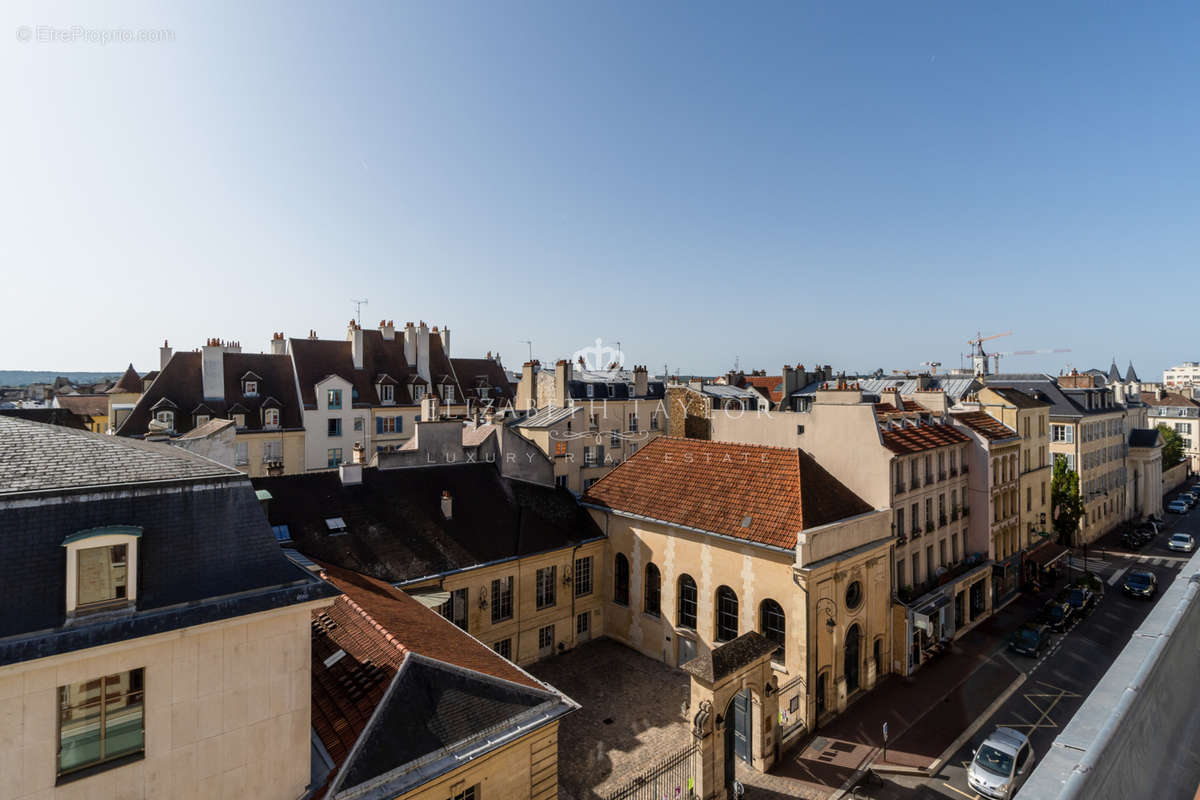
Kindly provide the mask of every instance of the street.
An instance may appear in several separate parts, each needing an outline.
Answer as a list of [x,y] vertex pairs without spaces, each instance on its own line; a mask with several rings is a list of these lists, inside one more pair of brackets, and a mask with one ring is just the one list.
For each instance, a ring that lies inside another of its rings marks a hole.
[[[998,725],[1013,728],[1029,735],[1036,759],[1040,759],[1106,671],[1189,556],[1168,550],[1166,542],[1172,532],[1200,533],[1200,506],[1185,515],[1166,514],[1164,529],[1140,551],[1131,551],[1117,543],[1118,536],[1110,533],[1089,548],[1088,568],[1102,580],[1104,593],[1092,611],[1053,636],[1051,646],[1037,660],[1006,652],[1006,642],[997,641],[993,655],[1008,662],[1027,677],[1024,682],[986,721],[963,746],[951,756],[937,775],[927,777],[887,775],[866,777],[857,783],[852,796],[880,800],[896,798],[948,798],[976,800],[981,797],[967,786],[966,771],[974,751]],[[1128,597],[1121,590],[1121,582],[1128,570],[1150,571],[1158,578],[1159,592],[1152,602]],[[1072,565],[1075,576],[1084,565],[1081,552]]]

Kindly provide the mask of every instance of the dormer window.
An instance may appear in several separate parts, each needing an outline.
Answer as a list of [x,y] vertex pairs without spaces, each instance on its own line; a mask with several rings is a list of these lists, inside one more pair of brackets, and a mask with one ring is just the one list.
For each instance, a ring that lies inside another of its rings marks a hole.
[[414,385],[412,394],[415,402],[420,402],[423,398],[425,390],[423,386],[419,385]]
[[589,383],[590,384],[586,384],[586,396],[589,398],[593,398],[595,393],[595,389],[594,385]]
[[142,533],[140,528],[129,526],[110,526],[82,531],[64,539],[63,545],[67,550],[66,608],[68,616],[130,606],[136,601],[137,576],[137,545]]
[[156,411],[155,420],[173,430],[174,427],[174,412],[168,410]]
[[198,427],[197,428],[206,423],[210,420],[210,416],[206,414],[197,414],[194,418],[194,427]]
[[246,421],[245,414],[241,413],[237,413],[232,416],[234,420],[236,428],[246,428]]
[[327,392],[327,408],[331,410],[342,409],[342,389],[329,389]]
[[243,392],[245,396],[257,396],[258,392],[258,382],[253,380],[248,380],[243,382]]
[[280,421],[279,410],[275,408],[264,409],[263,416],[264,427],[279,427]]
[[390,404],[394,403],[394,386],[387,384],[382,384],[380,387],[380,398],[382,403],[386,404]]
[[453,404],[455,401],[454,387],[448,384],[443,386],[443,402],[447,404]]

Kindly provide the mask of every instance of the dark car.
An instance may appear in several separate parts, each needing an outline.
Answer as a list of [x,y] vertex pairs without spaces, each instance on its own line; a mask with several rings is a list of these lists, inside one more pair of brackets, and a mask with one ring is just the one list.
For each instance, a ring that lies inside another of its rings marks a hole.
[[1068,625],[1074,614],[1074,608],[1064,599],[1057,598],[1048,603],[1043,608],[1034,622],[1045,625],[1056,631],[1061,631]]
[[1050,642],[1050,632],[1048,626],[1037,624],[1026,624],[1016,631],[1010,639],[1008,647],[1014,652],[1023,655],[1034,657],[1038,656],[1041,652]]
[[1157,592],[1157,578],[1153,573],[1142,571],[1135,571],[1127,573],[1122,585],[1122,589],[1125,594],[1135,597],[1152,598]]
[[1127,548],[1135,550],[1139,549],[1149,542],[1149,540],[1136,532],[1131,531],[1122,534],[1120,541]]
[[1070,605],[1075,613],[1080,614],[1089,610],[1093,607],[1097,600],[1096,594],[1090,590],[1084,587],[1073,587],[1066,594],[1066,600]]

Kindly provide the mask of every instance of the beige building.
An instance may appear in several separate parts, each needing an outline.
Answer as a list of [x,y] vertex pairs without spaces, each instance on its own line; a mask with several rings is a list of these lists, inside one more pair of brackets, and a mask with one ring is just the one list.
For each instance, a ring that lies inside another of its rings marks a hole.
[[23,558],[0,563],[0,583],[9,589],[9,611],[0,627],[0,798],[172,798],[252,797],[291,800],[304,794],[310,777],[309,631],[312,611],[329,605],[337,591],[290,564],[279,552],[247,479],[240,473],[168,446],[0,418],[0,437],[17,457],[0,466],[0,519]]
[[872,508],[800,450],[662,437],[655,440],[594,485],[582,498],[608,536],[610,559],[605,584],[605,633],[653,658],[678,666],[712,657],[713,649],[752,630],[770,642],[770,693],[778,695],[779,714],[767,713],[761,697],[744,697],[742,741],[750,742],[739,755],[758,770],[770,767],[781,744],[831,718],[872,687],[890,665],[890,537],[887,512]]
[[106,391],[107,401],[107,411],[106,416],[107,422],[113,432],[118,430],[133,410],[145,387],[142,379],[130,363],[127,369],[113,386]]
[[1200,403],[1178,392],[1168,392],[1160,388],[1153,392],[1147,392],[1139,397],[1148,410],[1145,427],[1153,429],[1163,424],[1178,435],[1183,446],[1183,455],[1193,473],[1200,473]]

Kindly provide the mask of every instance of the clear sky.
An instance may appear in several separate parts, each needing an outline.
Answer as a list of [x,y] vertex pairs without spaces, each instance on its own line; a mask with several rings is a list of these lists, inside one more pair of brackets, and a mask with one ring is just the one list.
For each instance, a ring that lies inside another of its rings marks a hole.
[[[997,349],[1071,347],[1072,354],[1007,359],[1001,368],[1055,371],[1133,361],[1145,380],[1180,360],[1200,358],[1195,300],[1199,286],[1200,3],[947,3],[437,2],[417,4],[196,3],[128,5],[5,4],[0,11],[0,134],[5,169],[0,191],[0,369],[156,369],[158,344],[192,349],[214,335],[265,350],[272,331],[342,338],[356,298],[369,298],[364,324],[387,318],[451,325],[456,356],[499,350],[511,369],[526,358],[525,338],[543,361],[567,355],[599,338],[621,341],[629,362],[694,372],[821,362],[850,370],[917,368],[925,360],[956,367],[970,335],[1013,330]],[[169,29],[172,41],[100,43],[91,30]],[[39,41],[41,27],[84,30],[75,41]]]

